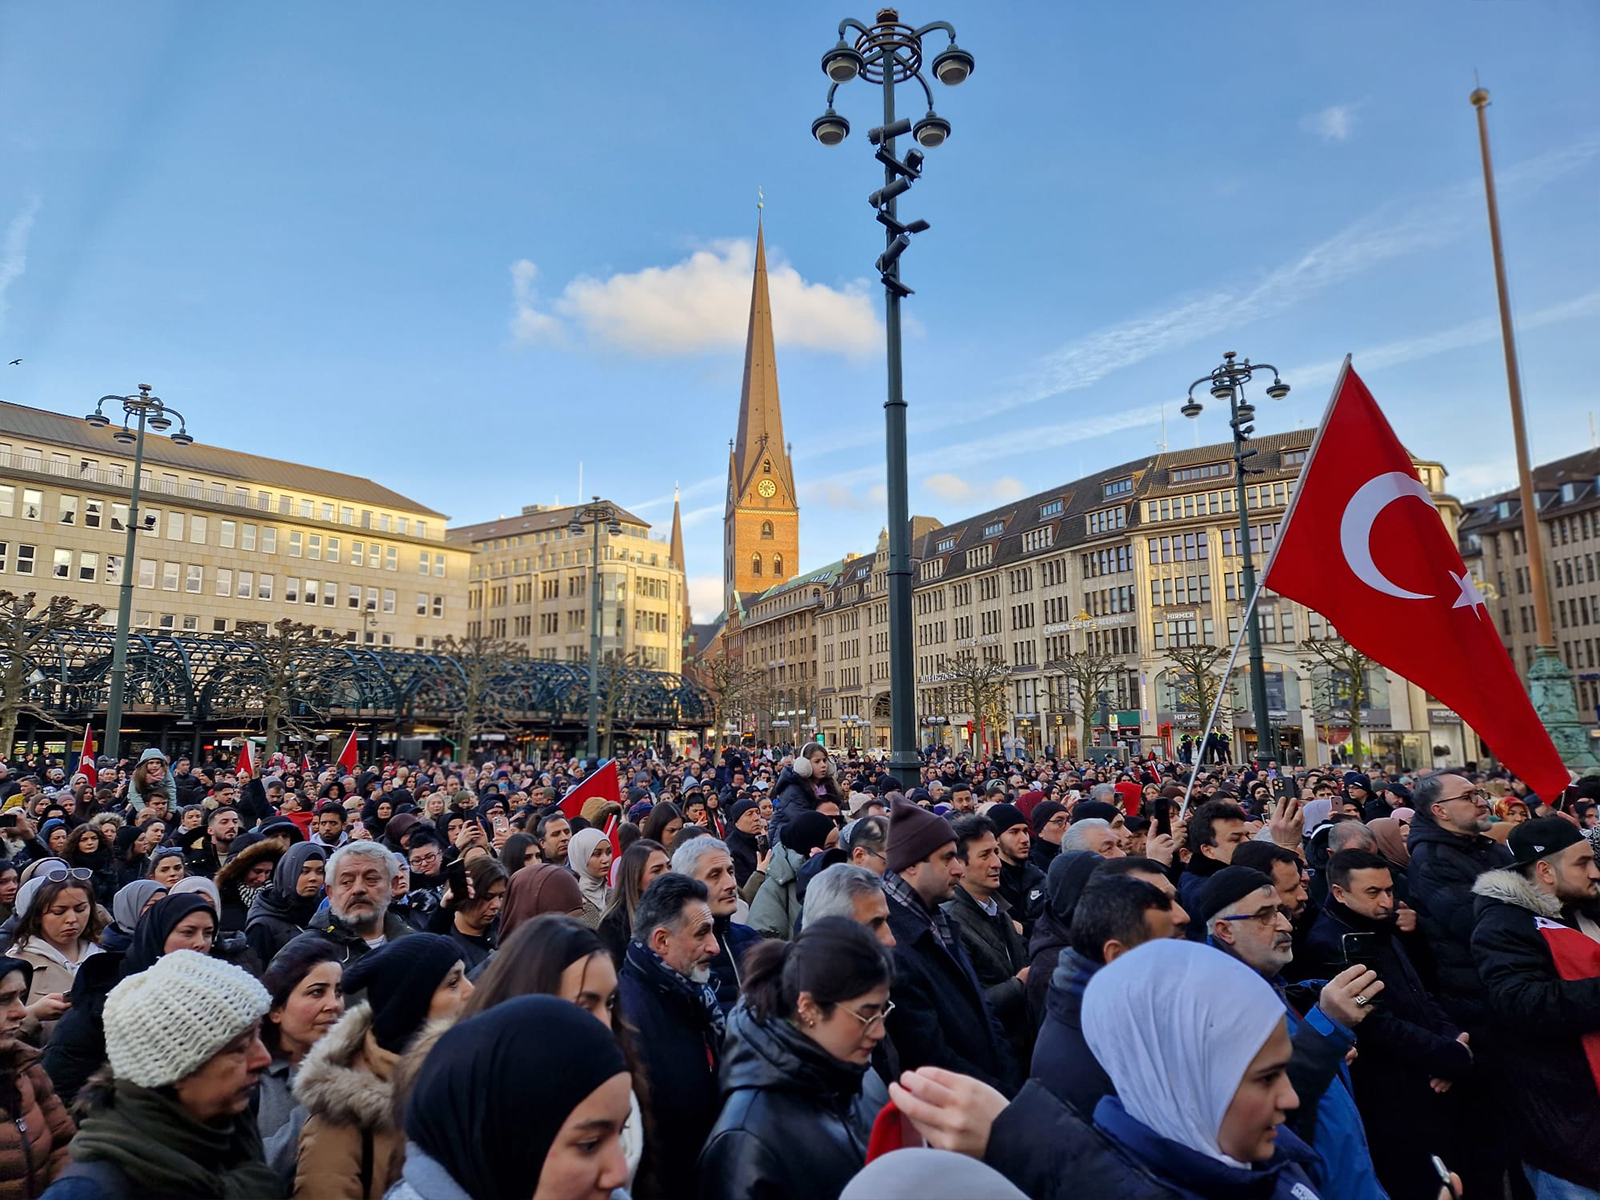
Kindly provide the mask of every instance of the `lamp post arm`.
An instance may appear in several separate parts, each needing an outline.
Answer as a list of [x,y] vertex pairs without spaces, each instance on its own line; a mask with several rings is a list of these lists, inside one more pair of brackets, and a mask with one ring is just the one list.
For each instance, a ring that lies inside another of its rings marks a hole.
[[855,18],[846,18],[840,21],[837,31],[842,40],[847,31],[854,30],[865,36],[870,36],[871,32],[870,28]]
[[943,21],[933,21],[914,30],[914,36],[919,39],[932,31],[942,31],[948,34],[953,45],[956,40],[956,31],[951,23]]

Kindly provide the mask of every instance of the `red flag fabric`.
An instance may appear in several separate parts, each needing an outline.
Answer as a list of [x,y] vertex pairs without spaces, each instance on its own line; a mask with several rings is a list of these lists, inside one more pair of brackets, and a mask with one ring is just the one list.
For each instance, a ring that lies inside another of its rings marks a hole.
[[308,752],[303,753],[302,772],[308,775],[313,772],[313,766]]
[[243,777],[253,777],[255,773],[250,741],[247,736],[243,741],[236,765],[236,775]]
[[96,753],[92,730],[92,724],[86,723],[77,769],[77,773],[84,775],[87,779],[91,788],[97,787],[98,782],[97,768],[95,762]]
[[585,802],[596,797],[621,804],[620,778],[615,760],[604,760],[595,771],[560,801],[560,809],[570,819],[579,815]]
[[336,760],[337,765],[342,768],[347,775],[353,775],[357,769],[358,761],[356,742],[356,734],[353,729],[349,735],[346,743]]
[[1347,359],[1328,411],[1317,434],[1263,577],[1265,587],[1322,613],[1349,644],[1428,691],[1451,708],[1490,745],[1496,756],[1544,799],[1558,798],[1570,778],[1502,643],[1486,603],[1398,438]]

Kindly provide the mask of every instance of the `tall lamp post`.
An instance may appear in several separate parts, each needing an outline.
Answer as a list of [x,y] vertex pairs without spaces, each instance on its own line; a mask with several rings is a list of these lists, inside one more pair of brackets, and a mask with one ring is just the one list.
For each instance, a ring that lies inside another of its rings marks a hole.
[[590,504],[575,507],[567,528],[570,535],[580,535],[586,525],[593,525],[593,543],[588,700],[586,757],[592,762],[598,758],[599,673],[601,636],[600,625],[601,616],[600,533],[603,524],[609,535],[615,537],[621,534],[620,513],[615,506],[594,495]]
[[[940,21],[914,28],[900,22],[897,9],[882,8],[871,26],[849,17],[839,23],[839,42],[822,56],[821,67],[830,80],[826,112],[812,123],[812,135],[824,146],[837,146],[848,136],[849,122],[832,108],[838,87],[858,77],[882,85],[883,123],[869,131],[868,139],[884,169],[884,186],[867,197],[885,231],[885,250],[875,263],[886,294],[887,367],[886,436],[889,554],[888,577],[890,636],[891,737],[890,768],[909,787],[919,780],[920,761],[915,713],[912,601],[905,399],[903,394],[900,301],[913,292],[900,281],[899,260],[914,235],[930,228],[927,220],[899,221],[896,200],[920,177],[924,156],[921,149],[911,149],[901,158],[896,155],[896,138],[909,133],[922,148],[939,147],[951,133],[951,123],[934,111],[932,91],[922,73],[924,36],[937,31],[949,35],[949,44],[928,63],[937,81],[951,88],[967,80],[974,68],[973,55],[958,46],[953,25]],[[895,85],[916,80],[929,103],[926,114],[918,121],[896,117]]]
[[[1255,573],[1251,547],[1250,515],[1247,505],[1246,476],[1263,472],[1246,466],[1247,460],[1259,451],[1246,448],[1256,414],[1254,406],[1245,398],[1244,387],[1256,372],[1271,372],[1274,381],[1264,389],[1268,398],[1281,401],[1290,391],[1289,385],[1282,381],[1275,366],[1238,359],[1234,351],[1225,352],[1223,364],[1190,385],[1187,400],[1180,410],[1186,418],[1199,418],[1204,406],[1195,397],[1195,388],[1208,383],[1211,397],[1229,403],[1235,470],[1235,491],[1243,574],[1242,596],[1248,605],[1256,590]],[[1247,615],[1250,683],[1257,736],[1256,761],[1261,764],[1277,757],[1268,708],[1259,620],[1255,606],[1250,604]]]
[[151,385],[139,384],[137,395],[103,395],[85,421],[93,429],[107,429],[114,421],[104,413],[107,403],[121,406],[124,418],[122,427],[112,435],[114,442],[135,447],[135,454],[124,556],[119,587],[118,614],[111,671],[104,754],[115,761],[120,755],[120,733],[125,693],[127,647],[130,623],[145,434],[147,429],[165,433],[177,419],[179,430],[169,436],[172,442],[181,447],[191,446],[195,440],[188,433],[183,415],[151,393]]

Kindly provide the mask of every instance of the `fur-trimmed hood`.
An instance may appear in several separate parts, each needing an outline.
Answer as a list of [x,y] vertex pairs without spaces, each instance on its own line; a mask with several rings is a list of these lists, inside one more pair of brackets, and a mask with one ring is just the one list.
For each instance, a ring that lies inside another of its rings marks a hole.
[[270,838],[257,841],[242,850],[219,869],[215,876],[215,881],[221,893],[225,896],[230,895],[230,890],[241,883],[253,867],[263,862],[276,863],[287,852],[289,845],[287,839]]
[[403,1128],[406,1105],[421,1067],[437,1040],[457,1023],[459,1017],[447,1017],[427,1022],[408,1044],[390,1074],[392,1119],[396,1128]]
[[370,1007],[365,1001],[348,1011],[311,1050],[300,1067],[293,1089],[295,1099],[306,1107],[308,1114],[322,1117],[325,1121],[374,1130],[393,1130],[391,1103],[392,1084],[389,1077],[397,1056],[380,1048],[370,1034],[372,1019]]
[[1499,902],[1523,909],[1535,915],[1554,920],[1562,920],[1562,910],[1559,900],[1554,896],[1541,891],[1520,871],[1513,869],[1501,869],[1486,872],[1478,877],[1472,888],[1474,894],[1487,900]]

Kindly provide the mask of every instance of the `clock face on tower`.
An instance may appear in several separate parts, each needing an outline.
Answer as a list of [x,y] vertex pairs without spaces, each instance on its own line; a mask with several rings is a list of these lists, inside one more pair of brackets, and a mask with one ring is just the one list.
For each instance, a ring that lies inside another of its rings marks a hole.
[[764,498],[770,498],[775,494],[776,488],[774,483],[769,479],[763,479],[759,484],[757,488],[758,493]]

